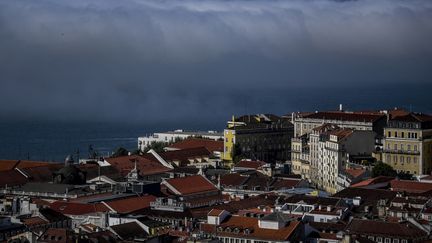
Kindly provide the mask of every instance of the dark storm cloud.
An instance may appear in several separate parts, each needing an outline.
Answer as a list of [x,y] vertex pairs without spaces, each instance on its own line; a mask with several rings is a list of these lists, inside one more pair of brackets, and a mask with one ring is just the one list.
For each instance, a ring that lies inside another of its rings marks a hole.
[[233,113],[270,111],[282,113],[300,109],[313,109],[345,102],[360,106],[387,105],[414,105],[421,109],[431,109],[425,100],[428,96],[424,90],[431,87],[432,73],[432,2],[427,0],[364,0],[343,2],[319,0],[266,0],[231,1],[211,0],[146,0],[141,1],[123,0],[23,1],[1,1],[0,6],[0,117],[51,119],[122,120],[143,121],[217,119],[229,117]]

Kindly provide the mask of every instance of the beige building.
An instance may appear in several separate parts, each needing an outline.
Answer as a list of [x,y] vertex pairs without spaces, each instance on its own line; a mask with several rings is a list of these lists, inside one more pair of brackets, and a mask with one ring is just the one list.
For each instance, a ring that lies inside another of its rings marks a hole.
[[309,140],[308,135],[305,135],[300,137],[291,139],[291,167],[292,173],[297,175],[301,175],[303,179],[310,179],[310,161],[309,144]]
[[414,175],[427,174],[431,173],[432,167],[432,116],[421,114],[410,113],[406,115],[397,116],[390,120],[384,131],[383,148],[382,158],[384,163],[386,163],[393,167],[398,172],[403,171]]

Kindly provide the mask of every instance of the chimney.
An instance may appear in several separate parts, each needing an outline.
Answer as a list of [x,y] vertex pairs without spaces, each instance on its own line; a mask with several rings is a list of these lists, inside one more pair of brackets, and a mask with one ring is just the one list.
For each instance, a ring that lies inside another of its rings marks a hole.
[[339,111],[343,111],[343,105],[341,104],[339,104]]

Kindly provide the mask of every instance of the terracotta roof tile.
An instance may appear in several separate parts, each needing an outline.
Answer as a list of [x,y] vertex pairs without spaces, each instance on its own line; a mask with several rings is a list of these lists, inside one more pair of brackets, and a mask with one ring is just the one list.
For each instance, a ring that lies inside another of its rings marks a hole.
[[132,155],[134,156],[125,156],[113,158],[107,158],[106,161],[124,176],[128,174],[135,166],[135,160],[140,173],[143,176],[163,173],[172,170],[164,166],[155,159],[152,155],[148,155],[144,156]]
[[208,151],[212,152],[216,152],[216,151],[220,152],[224,151],[224,142],[222,141],[217,141],[208,139],[190,138],[173,144],[168,147],[172,148],[181,149],[186,149],[203,147],[207,149]]
[[257,170],[255,169],[257,169],[265,165],[266,165],[266,163],[262,161],[254,161],[246,160],[242,160],[236,164],[235,167],[248,168]]
[[56,211],[66,215],[80,215],[93,214],[101,212],[106,212],[110,211],[106,206],[101,203],[93,204],[78,203],[70,202],[56,201],[50,204],[50,208]]
[[49,223],[49,222],[43,219],[38,216],[34,217],[27,218],[22,220],[22,223],[28,227],[29,227],[35,226],[42,225]]
[[362,187],[377,184],[382,183],[389,182],[394,179],[394,177],[380,176],[377,177],[368,179],[357,183],[350,186],[351,187]]
[[168,184],[173,187],[179,192],[183,195],[213,191],[218,191],[219,189],[205,178],[200,175],[196,175],[194,176],[181,177],[177,178],[169,179],[163,182],[164,184]]
[[367,171],[364,169],[345,169],[345,172],[352,176],[354,178],[356,178],[364,174]]
[[106,203],[107,205],[114,210],[119,213],[129,213],[146,208],[150,207],[150,202],[156,201],[156,197],[151,195],[146,195],[144,196],[135,197],[107,202]]
[[3,188],[7,186],[7,187],[11,187],[23,185],[27,183],[28,181],[26,177],[17,171],[15,170],[9,170],[7,171],[0,171],[0,187]]
[[196,148],[191,148],[172,151],[163,152],[158,154],[166,161],[169,162],[173,161],[177,161],[181,162],[181,165],[185,165],[189,164],[189,160],[194,159],[198,159],[208,157],[210,157],[212,154],[209,150],[204,147],[198,147]]
[[369,220],[354,219],[348,224],[347,231],[351,233],[365,234],[376,235],[383,235],[391,237],[409,238],[426,237],[427,233],[410,223],[396,223],[379,221]]
[[55,164],[51,162],[32,161],[26,160],[0,160],[0,171],[4,171],[11,170],[15,168],[23,169],[26,168],[30,168],[34,167],[45,166]]
[[432,183],[424,183],[416,181],[400,180],[395,179],[390,182],[391,186],[391,188],[393,191],[413,193],[423,193],[432,190]]
[[220,216],[224,210],[216,209],[212,209],[208,214],[208,216]]
[[[228,236],[237,237],[240,233],[243,238],[247,238],[263,240],[278,241],[284,241],[289,240],[293,233],[301,223],[297,221],[291,221],[284,227],[278,230],[270,229],[260,228],[258,224],[259,219],[255,218],[238,216],[229,216],[219,225],[201,224],[201,230],[208,233],[212,233],[216,232],[220,236]],[[238,233],[222,231],[216,231],[219,227],[224,228],[229,227],[233,229],[237,227],[241,231]],[[249,234],[244,233],[245,229],[249,229]]]

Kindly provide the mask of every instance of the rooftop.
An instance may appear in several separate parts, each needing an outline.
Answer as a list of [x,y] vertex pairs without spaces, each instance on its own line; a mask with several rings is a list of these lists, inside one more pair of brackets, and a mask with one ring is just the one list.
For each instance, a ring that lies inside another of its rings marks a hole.
[[303,118],[312,119],[333,120],[348,121],[363,122],[367,122],[372,123],[386,117],[384,114],[375,113],[367,112],[357,112],[335,111],[329,111],[327,112],[317,112],[313,113],[303,116]]
[[422,237],[426,237],[427,233],[408,222],[396,223],[380,221],[368,220],[357,219],[353,219],[347,226],[347,232],[353,233],[389,236],[404,238]]
[[[225,236],[238,237],[240,234],[242,238],[247,238],[263,240],[278,241],[283,241],[290,240],[295,235],[293,234],[298,226],[299,228],[300,222],[296,221],[291,221],[284,227],[280,229],[267,229],[259,227],[259,219],[255,218],[239,216],[228,216],[220,225],[216,226],[217,225],[203,224],[201,226],[201,230],[208,233],[218,232],[218,235]],[[238,232],[235,232],[237,228]]]
[[174,189],[176,194],[184,195],[214,191],[218,191],[219,189],[209,181],[207,179],[200,175],[196,175],[192,176],[182,177],[177,178],[169,179],[161,183],[167,185],[169,189],[173,188]]
[[218,141],[207,139],[193,138],[189,138],[173,144],[169,146],[169,148],[182,149],[186,149],[203,147],[207,149],[208,151],[213,152],[219,151],[220,152],[224,151],[224,142],[222,141]]

